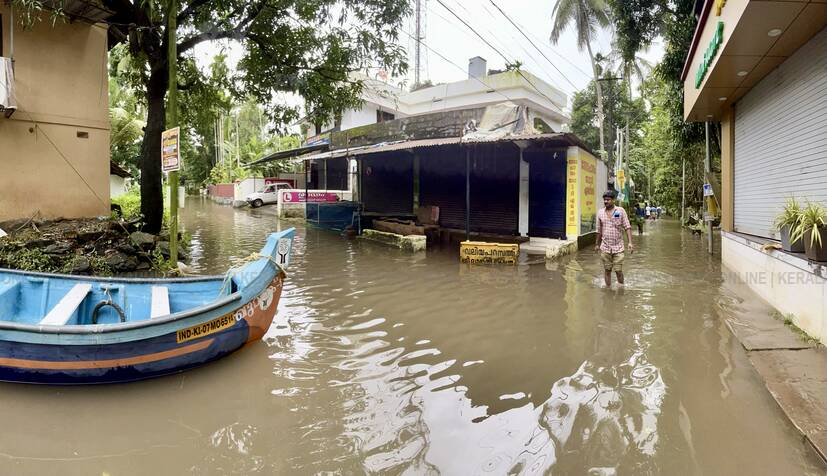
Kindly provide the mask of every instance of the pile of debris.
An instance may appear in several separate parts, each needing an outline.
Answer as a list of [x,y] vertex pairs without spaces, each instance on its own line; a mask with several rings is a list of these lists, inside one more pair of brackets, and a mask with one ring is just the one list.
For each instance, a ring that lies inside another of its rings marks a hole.
[[[175,269],[169,261],[169,234],[164,232],[158,235],[141,232],[137,221],[126,221],[122,219],[94,218],[88,219],[27,220],[0,223],[0,229],[5,230],[6,236],[0,236],[0,268],[6,268],[33,271],[89,275],[110,275],[140,271],[165,273]],[[179,260],[188,261],[187,245],[179,240]]]

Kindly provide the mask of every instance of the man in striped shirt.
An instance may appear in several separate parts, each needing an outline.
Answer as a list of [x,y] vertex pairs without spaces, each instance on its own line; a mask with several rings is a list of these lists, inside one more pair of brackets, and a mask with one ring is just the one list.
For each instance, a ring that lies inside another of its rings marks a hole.
[[604,269],[604,279],[607,287],[611,287],[611,272],[615,271],[619,284],[624,284],[624,278],[622,266],[625,256],[625,251],[623,235],[624,231],[628,239],[628,245],[630,254],[634,252],[634,247],[632,241],[631,226],[627,215],[624,209],[614,205],[615,193],[607,190],[603,195],[603,199],[605,207],[598,212],[597,221],[597,236],[595,248],[600,254]]

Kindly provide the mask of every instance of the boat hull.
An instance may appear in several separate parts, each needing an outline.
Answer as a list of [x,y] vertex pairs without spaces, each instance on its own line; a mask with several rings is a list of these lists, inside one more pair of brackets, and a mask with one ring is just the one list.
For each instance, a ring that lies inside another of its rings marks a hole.
[[234,352],[248,343],[260,340],[269,328],[277,309],[283,287],[284,273],[279,274],[257,295],[245,302],[235,303],[195,319],[182,320],[182,325],[167,332],[144,339],[136,339],[131,336],[122,340],[109,336],[105,344],[61,344],[15,341],[0,339],[0,381],[20,383],[64,385],[121,383],[146,379],[181,372],[217,360]]

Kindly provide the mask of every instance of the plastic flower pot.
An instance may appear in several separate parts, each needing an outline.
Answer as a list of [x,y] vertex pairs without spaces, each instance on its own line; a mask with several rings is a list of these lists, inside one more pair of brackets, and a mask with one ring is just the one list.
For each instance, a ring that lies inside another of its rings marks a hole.
[[819,262],[827,262],[827,230],[818,227],[815,231],[821,235],[821,242],[812,243],[811,238],[811,234],[814,230],[810,229],[804,233],[803,239],[805,247],[805,252],[808,259]]
[[801,253],[805,252],[805,246],[803,240],[800,238],[794,242],[790,242],[790,225],[785,225],[780,229],[780,233],[782,245],[782,248],[784,251],[796,253]]

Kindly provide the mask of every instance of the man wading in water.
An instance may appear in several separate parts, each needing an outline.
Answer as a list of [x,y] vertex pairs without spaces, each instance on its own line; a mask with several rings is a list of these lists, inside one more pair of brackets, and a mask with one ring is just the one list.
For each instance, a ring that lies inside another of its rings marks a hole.
[[615,270],[619,284],[624,285],[624,277],[622,269],[624,258],[624,247],[623,232],[627,235],[630,254],[634,252],[634,247],[632,241],[631,226],[625,210],[614,205],[614,192],[608,191],[603,194],[603,199],[605,207],[598,212],[597,223],[597,238],[595,248],[600,254],[604,269],[604,279],[607,287],[611,287],[611,272]]

